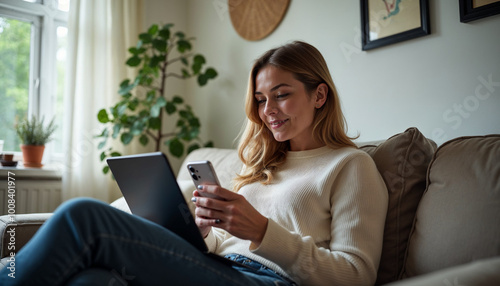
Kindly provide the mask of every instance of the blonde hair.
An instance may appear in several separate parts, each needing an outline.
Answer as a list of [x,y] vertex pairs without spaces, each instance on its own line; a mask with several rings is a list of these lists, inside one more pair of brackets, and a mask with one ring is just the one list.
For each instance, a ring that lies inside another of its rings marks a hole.
[[240,138],[238,153],[245,167],[242,172],[235,179],[235,190],[238,190],[245,185],[256,182],[268,184],[272,181],[273,174],[285,161],[287,152],[290,146],[288,141],[282,142],[276,141],[273,136],[259,116],[257,102],[255,98],[255,80],[259,71],[266,66],[270,65],[292,73],[296,79],[304,84],[306,92],[310,94],[317,88],[319,84],[324,83],[328,86],[328,94],[325,104],[316,111],[313,122],[313,138],[316,142],[320,142],[332,148],[348,147],[356,147],[351,138],[346,135],[347,127],[341,108],[336,89],[325,61],[320,52],[313,46],[304,42],[296,41],[268,51],[255,61],[250,74],[245,102],[245,109],[247,120]]

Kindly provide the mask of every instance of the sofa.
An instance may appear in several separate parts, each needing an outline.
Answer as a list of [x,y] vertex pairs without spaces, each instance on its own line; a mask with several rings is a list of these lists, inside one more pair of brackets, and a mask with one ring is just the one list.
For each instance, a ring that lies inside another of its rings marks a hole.
[[[358,147],[371,155],[388,188],[389,203],[385,227],[382,253],[376,285],[469,285],[500,285],[500,135],[470,136],[452,139],[438,147],[417,129],[412,127],[385,140],[363,144]],[[3,267],[9,265],[11,233],[15,232],[16,252],[26,243],[51,214],[27,214],[16,216],[15,225],[5,216],[0,217],[0,233],[1,237],[0,254]],[[241,166],[236,150],[232,149],[202,148],[190,153],[183,164],[192,160],[210,160],[215,168],[222,186],[230,189],[232,179]],[[191,198],[193,185],[186,168],[179,169],[177,180],[187,200]],[[129,212],[124,199],[120,198],[110,205]]]

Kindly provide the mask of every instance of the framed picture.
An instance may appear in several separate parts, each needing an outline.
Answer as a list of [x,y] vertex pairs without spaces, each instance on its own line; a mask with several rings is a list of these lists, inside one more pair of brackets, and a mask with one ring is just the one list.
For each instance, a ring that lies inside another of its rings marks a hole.
[[430,34],[430,26],[428,0],[360,0],[361,20],[362,50],[368,50],[400,42],[423,36]]
[[475,20],[494,15],[500,14],[500,0],[459,0],[460,10],[460,21],[464,23]]

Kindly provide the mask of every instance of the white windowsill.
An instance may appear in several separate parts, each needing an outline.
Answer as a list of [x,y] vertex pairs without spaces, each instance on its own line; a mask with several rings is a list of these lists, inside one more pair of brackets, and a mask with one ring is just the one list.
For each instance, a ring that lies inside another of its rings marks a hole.
[[8,177],[11,177],[15,179],[32,180],[61,180],[62,176],[62,171],[55,167],[56,166],[47,165],[40,168],[26,168],[22,166],[22,162],[18,162],[21,163],[16,167],[5,167],[0,165],[0,180],[5,179]]

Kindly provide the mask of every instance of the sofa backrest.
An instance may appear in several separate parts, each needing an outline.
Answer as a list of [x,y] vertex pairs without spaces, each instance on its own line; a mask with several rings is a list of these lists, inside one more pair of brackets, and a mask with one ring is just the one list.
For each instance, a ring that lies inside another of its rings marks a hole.
[[428,273],[477,260],[500,255],[500,135],[458,137],[441,145],[435,153],[428,170],[427,188],[419,205],[410,239],[402,278],[411,277]]
[[[402,269],[409,236],[418,204],[425,189],[426,174],[428,165],[436,148],[436,144],[422,135],[417,128],[409,128],[405,132],[397,134],[386,140],[371,144],[363,144],[360,148],[372,156],[388,188],[389,194],[389,207],[386,220],[383,249],[378,275],[377,284],[382,284],[397,280]],[[233,149],[203,148],[191,152],[184,161],[178,175],[178,182],[187,200],[191,198],[194,187],[186,167],[188,161],[205,160],[210,160],[213,164],[222,186],[230,188],[232,179],[241,168],[242,164],[237,155],[237,151]],[[191,211],[195,208],[190,203]]]

